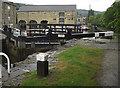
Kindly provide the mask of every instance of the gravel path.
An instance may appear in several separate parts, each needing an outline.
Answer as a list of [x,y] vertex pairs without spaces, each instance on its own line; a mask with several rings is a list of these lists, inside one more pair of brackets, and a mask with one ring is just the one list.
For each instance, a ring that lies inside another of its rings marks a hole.
[[[101,39],[97,39],[91,38],[92,39],[87,39],[83,40],[82,38],[81,40],[73,39],[66,42],[68,43],[64,44],[66,45],[60,46],[56,49],[54,49],[50,51],[46,52],[47,53],[50,55],[48,61],[49,61],[49,65],[57,62],[55,58],[53,57],[56,55],[73,46],[83,46],[99,48],[104,49],[105,53],[104,58],[103,56],[101,68],[98,72],[97,77],[97,81],[100,86],[117,86],[118,84],[118,46],[117,48],[118,44],[118,41],[116,40]],[[7,76],[4,75],[2,82],[3,81],[4,81],[4,85],[7,86],[11,86],[11,85],[15,86],[19,86],[21,83],[22,79],[26,78],[25,77],[24,73],[36,70],[36,60],[35,58],[36,54],[34,54],[27,57],[29,58],[25,60],[20,62],[16,63],[17,66],[13,68],[12,67],[12,72],[10,77],[8,80]],[[56,68],[54,67],[50,67],[49,69]],[[29,77],[31,75],[30,73]],[[6,80],[5,78],[6,76]]]

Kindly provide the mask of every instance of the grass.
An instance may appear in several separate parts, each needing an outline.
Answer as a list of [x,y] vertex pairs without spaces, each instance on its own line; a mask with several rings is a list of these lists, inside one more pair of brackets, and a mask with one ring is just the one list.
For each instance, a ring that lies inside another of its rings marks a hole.
[[33,75],[22,84],[21,86],[97,86],[96,80],[96,73],[99,69],[101,65],[101,59],[103,55],[104,51],[101,49],[95,48],[83,47],[79,46],[75,46],[63,52],[56,56],[56,58],[61,58],[57,60],[61,61],[60,62],[56,64],[55,63],[56,68],[51,70],[50,70],[49,74],[50,73],[48,77],[38,78],[37,77],[37,72],[35,71]]

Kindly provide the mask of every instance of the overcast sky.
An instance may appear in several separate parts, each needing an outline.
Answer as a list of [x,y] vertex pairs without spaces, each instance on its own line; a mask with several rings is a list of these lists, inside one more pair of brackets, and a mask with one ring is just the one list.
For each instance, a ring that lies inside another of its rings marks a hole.
[[14,2],[29,4],[40,5],[61,5],[72,4],[76,4],[77,5],[77,9],[84,9],[88,10],[89,9],[89,5],[91,5],[91,7],[93,10],[100,11],[106,11],[108,7],[109,7],[113,4],[111,3],[114,3],[115,0],[8,0]]

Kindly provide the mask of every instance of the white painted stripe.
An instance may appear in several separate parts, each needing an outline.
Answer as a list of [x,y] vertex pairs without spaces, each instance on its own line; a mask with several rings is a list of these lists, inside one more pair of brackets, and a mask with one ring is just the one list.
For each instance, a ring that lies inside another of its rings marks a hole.
[[95,33],[95,37],[99,37],[99,33]]
[[24,43],[27,44],[32,44],[30,43]]
[[37,44],[49,44],[49,42],[45,43],[44,42],[42,43],[34,43]]
[[21,69],[26,72],[30,72],[30,71],[26,69]]
[[60,37],[64,38],[66,36],[64,35],[58,35],[58,37]]
[[105,34],[105,36],[113,36],[114,34],[114,32],[112,31],[107,31]]

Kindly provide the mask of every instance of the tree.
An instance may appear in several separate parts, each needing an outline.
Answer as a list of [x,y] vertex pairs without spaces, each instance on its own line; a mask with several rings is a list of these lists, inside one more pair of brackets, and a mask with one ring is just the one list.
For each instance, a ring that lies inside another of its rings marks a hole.
[[94,16],[89,16],[89,23],[94,24]]
[[94,16],[94,11],[93,10],[89,10],[88,13],[88,17],[86,22],[92,24],[99,26],[105,26],[105,27],[113,30],[119,33],[120,33],[120,0],[119,2],[115,2],[110,6],[112,7],[110,7],[106,10],[104,14],[96,14],[98,15]]
[[104,15],[104,18],[105,24],[107,28],[111,28],[118,32],[119,30],[120,32],[120,1],[118,2],[114,2],[111,7],[108,8]]
[[[109,23],[113,21],[115,18],[114,16],[115,10],[113,7],[113,5],[111,8],[110,6],[104,14],[104,21],[107,28],[111,28],[110,27]],[[113,26],[112,23],[111,26]]]
[[109,23],[110,27],[112,24],[113,26],[114,27],[116,32],[120,33],[120,1],[118,2],[113,3],[113,5],[111,6],[113,6],[115,11],[114,16],[114,20]]
[[93,16],[94,16],[94,9],[93,11],[92,9],[88,11],[88,17]]
[[86,23],[91,25],[92,23],[93,25],[94,17],[94,11],[92,9],[88,11],[88,16],[86,22]]
[[95,18],[94,19],[94,20],[93,24],[97,26],[104,26],[104,20],[103,22],[104,16],[103,15],[105,14],[97,14]]

